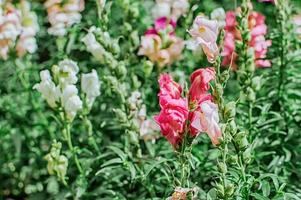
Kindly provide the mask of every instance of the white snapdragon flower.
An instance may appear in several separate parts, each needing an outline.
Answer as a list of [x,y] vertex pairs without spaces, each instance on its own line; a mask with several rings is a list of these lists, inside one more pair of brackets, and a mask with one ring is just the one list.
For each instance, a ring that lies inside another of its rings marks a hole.
[[63,88],[70,84],[74,84],[76,83],[78,79],[77,76],[76,76],[79,70],[79,68],[76,62],[73,61],[68,59],[66,59],[64,60],[59,62],[58,67],[59,72],[58,77],[59,77],[59,81],[62,87]]
[[78,95],[78,90],[75,85],[67,85],[63,90],[61,98],[61,102],[67,116],[68,120],[73,120],[78,110],[82,109],[82,102],[79,96]]
[[91,73],[83,74],[82,73],[81,82],[81,87],[82,91],[86,94],[86,98],[88,106],[91,108],[94,101],[96,97],[100,95],[100,84],[98,76],[96,70],[93,69]]
[[34,86],[33,88],[37,90],[41,93],[43,98],[46,100],[50,107],[56,107],[60,97],[60,91],[59,87],[55,86],[55,83],[52,81],[50,73],[48,70],[44,70],[40,72],[41,82],[35,85]]
[[82,38],[82,42],[85,44],[87,49],[96,59],[101,60],[103,59],[103,55],[105,51],[102,45],[97,41],[95,36],[93,32],[96,30],[96,27],[92,26],[89,30],[87,34]]
[[219,29],[221,29],[225,27],[226,23],[226,14],[224,9],[222,8],[217,8],[215,9],[211,12],[210,16],[212,20],[216,20],[218,23]]

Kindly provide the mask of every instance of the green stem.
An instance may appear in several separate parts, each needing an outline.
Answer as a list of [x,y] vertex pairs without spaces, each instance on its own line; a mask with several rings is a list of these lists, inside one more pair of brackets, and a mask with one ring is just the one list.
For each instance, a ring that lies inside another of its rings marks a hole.
[[93,135],[93,126],[90,120],[89,120],[87,115],[83,115],[83,119],[86,126],[88,130],[89,142],[91,144],[98,154],[99,156],[100,154],[100,150]]
[[65,123],[65,128],[67,140],[68,147],[71,152],[77,167],[79,172],[81,173],[79,174],[83,174],[83,170],[79,161],[76,150],[73,145],[72,142],[70,128],[70,124],[66,122]]

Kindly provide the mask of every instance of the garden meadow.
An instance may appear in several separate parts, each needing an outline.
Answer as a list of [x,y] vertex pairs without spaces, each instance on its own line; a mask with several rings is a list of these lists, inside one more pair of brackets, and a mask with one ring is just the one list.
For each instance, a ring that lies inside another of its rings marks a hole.
[[296,0],[86,0],[0,0],[0,200],[52,200],[75,199],[126,200],[130,199],[203,200],[301,200],[301,2]]

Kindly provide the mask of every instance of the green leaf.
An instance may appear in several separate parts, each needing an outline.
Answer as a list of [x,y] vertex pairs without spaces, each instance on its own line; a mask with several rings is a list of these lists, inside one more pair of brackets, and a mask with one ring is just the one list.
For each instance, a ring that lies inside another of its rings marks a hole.
[[173,161],[169,159],[163,159],[161,160],[160,160],[152,164],[145,173],[144,176],[147,177],[152,170],[156,167],[162,163],[170,161]]
[[260,200],[270,200],[270,199],[266,197],[256,193],[252,193],[251,196],[253,196],[255,199]]
[[108,165],[117,164],[123,163],[123,161],[119,158],[115,158],[113,159],[112,159],[108,161],[101,165],[101,168],[108,166]]
[[264,180],[263,180],[261,184],[262,184],[262,188],[263,194],[266,198],[267,197],[270,195],[270,187],[269,182],[268,182]]
[[126,155],[122,150],[117,147],[113,146],[109,146],[106,148],[110,149],[120,157],[122,161],[125,161],[127,156]]

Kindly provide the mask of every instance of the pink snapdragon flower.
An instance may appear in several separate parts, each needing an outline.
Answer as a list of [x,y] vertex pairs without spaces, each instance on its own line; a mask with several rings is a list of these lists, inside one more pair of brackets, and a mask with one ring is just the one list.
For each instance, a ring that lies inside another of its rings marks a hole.
[[164,137],[171,143],[174,148],[178,147],[186,133],[193,138],[197,136],[201,132],[206,132],[211,139],[213,144],[215,145],[219,144],[219,139],[221,136],[221,131],[218,124],[219,123],[218,110],[217,105],[213,102],[212,97],[208,91],[210,90],[209,82],[215,78],[215,73],[214,68],[197,69],[191,76],[191,85],[187,98],[182,97],[182,89],[180,85],[172,80],[171,76],[167,74],[161,75],[159,79],[160,91],[158,95],[160,107],[161,109],[160,114],[154,117],[155,120],[160,127],[160,129]]
[[141,37],[141,45],[138,52],[138,55],[143,55],[148,57],[152,62],[157,63],[159,67],[163,67],[167,65],[170,65],[181,57],[181,53],[184,47],[184,43],[182,39],[175,36],[175,31],[176,25],[175,21],[169,19],[165,17],[161,17],[155,21],[155,27],[151,28],[146,31],[144,36]]
[[162,74],[159,79],[160,91],[158,95],[159,97],[159,101],[161,109],[160,114],[154,117],[155,120],[158,124],[164,137],[176,148],[180,143],[184,133],[185,129],[186,121],[188,117],[188,104],[187,99],[181,97],[182,87],[172,80],[169,74]]
[[220,127],[219,126],[218,106],[210,100],[207,100],[200,103],[198,109],[192,113],[191,120],[190,118],[191,124],[191,126],[192,134],[196,134],[198,132],[206,132],[210,138],[213,144],[215,145],[219,144],[219,138],[222,136]]
[[[255,55],[255,59],[254,61],[257,67],[270,67],[272,63],[268,60],[266,60],[266,56],[268,49],[271,45],[271,40],[265,40],[265,36],[267,33],[267,27],[265,23],[265,17],[258,12],[252,11],[248,19],[248,23],[251,36],[251,40],[249,42],[249,47],[254,49]],[[235,41],[241,41],[241,34],[237,28],[236,29],[237,24],[235,12],[229,10],[226,14],[226,22],[225,31],[224,48],[222,54],[223,58],[222,65],[226,66],[232,64],[233,69],[237,66],[235,62],[237,59],[237,55],[238,55],[235,51]]]
[[189,92],[190,97],[190,101],[198,101],[196,102],[202,101],[205,99],[211,98],[211,95],[206,92],[210,89],[209,82],[214,79],[215,79],[215,72],[214,68],[208,68],[210,67],[203,69],[199,69],[192,73],[191,77],[190,78],[191,84]]
[[218,32],[219,26],[217,21],[215,20],[210,20],[202,16],[197,16],[193,23],[192,28],[188,31],[193,38],[196,44],[201,46],[203,50],[206,55],[209,62],[211,63],[215,62],[216,59],[219,52],[219,50],[216,41],[217,43]]

